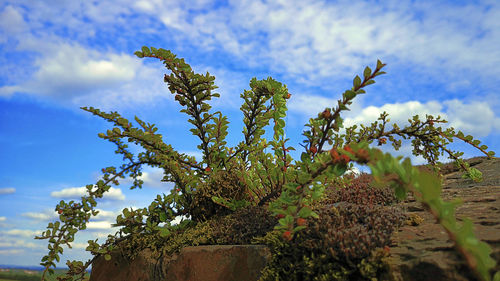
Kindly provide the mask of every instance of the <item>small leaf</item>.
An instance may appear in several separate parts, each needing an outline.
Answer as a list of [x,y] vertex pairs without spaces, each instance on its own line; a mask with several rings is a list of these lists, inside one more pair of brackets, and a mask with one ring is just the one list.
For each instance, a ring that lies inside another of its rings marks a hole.
[[361,81],[360,77],[356,75],[356,76],[353,81],[353,86],[356,88],[360,86],[361,82]]
[[307,218],[311,216],[312,210],[308,207],[302,207],[299,212],[298,215],[302,218]]
[[111,259],[111,255],[107,254],[106,253],[104,257],[106,261],[112,260]]
[[371,69],[367,66],[365,69],[363,75],[364,73],[364,78],[367,79],[371,74]]
[[356,93],[354,91],[348,90],[345,93],[346,100],[347,99],[349,100],[352,99],[356,96]]
[[370,85],[375,83],[375,81],[373,80],[369,80],[364,84],[366,85]]
[[137,57],[142,58],[144,57],[143,53],[139,51],[137,51],[133,53],[137,56]]

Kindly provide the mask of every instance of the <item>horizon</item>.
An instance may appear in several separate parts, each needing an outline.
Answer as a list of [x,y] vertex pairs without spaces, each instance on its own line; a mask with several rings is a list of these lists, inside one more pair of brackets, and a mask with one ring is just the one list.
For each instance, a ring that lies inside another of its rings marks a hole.
[[[171,74],[158,59],[138,58],[133,54],[144,46],[169,50],[190,65],[195,73],[212,75],[220,97],[210,100],[210,114],[219,111],[228,118],[227,147],[234,147],[242,140],[243,118],[240,94],[249,89],[250,80],[270,77],[287,86],[291,97],[287,102],[285,134],[293,161],[299,161],[307,123],[326,108],[336,107],[344,91],[350,89],[355,75],[361,76],[366,65],[374,70],[378,59],[386,65],[382,70],[387,73],[373,79],[377,83],[364,87],[366,93],[355,97],[349,111],[343,111],[344,127],[373,123],[384,110],[388,113],[387,130],[395,123],[402,129],[415,114],[424,122],[426,113],[448,121],[442,128],[452,127],[488,146],[487,151],[500,152],[500,96],[496,87],[500,82],[500,3],[488,0],[465,5],[452,1],[335,1],[290,1],[285,5],[278,2],[198,0],[189,4],[147,0],[98,3],[79,1],[54,4],[24,0],[5,0],[0,5],[0,151],[3,160],[0,165],[0,263],[36,267],[47,252],[47,240],[32,239],[58,218],[54,208],[59,201],[80,200],[87,184],[95,184],[102,175],[101,169],[109,166],[120,167],[124,162],[113,144],[96,136],[114,128],[109,122],[79,108],[91,106],[105,112],[116,111],[135,125],[134,115],[148,123],[155,124],[164,141],[178,151],[201,161],[200,140],[188,130],[194,127],[163,81],[163,74]],[[142,190],[130,190],[131,178],[122,179],[98,203],[99,215],[91,218],[86,230],[77,232],[72,250],[65,247],[57,268],[65,267],[66,260],[86,261],[93,256],[85,250],[88,240],[97,239],[100,244],[119,229],[110,226],[125,207],[146,208],[158,194],[169,193],[175,184],[161,181],[164,171],[144,165]],[[396,152],[389,141],[383,146],[371,145],[395,156],[409,157],[414,165],[425,164],[424,158],[412,155],[411,140],[403,140],[401,148]],[[446,147],[453,151],[464,151],[463,159],[486,155],[458,139]],[[262,139],[273,140],[273,126],[268,125]],[[128,147],[135,156],[143,150],[132,144]],[[438,160],[444,163],[451,161],[445,153]],[[357,171],[370,172],[367,168],[355,165]]]

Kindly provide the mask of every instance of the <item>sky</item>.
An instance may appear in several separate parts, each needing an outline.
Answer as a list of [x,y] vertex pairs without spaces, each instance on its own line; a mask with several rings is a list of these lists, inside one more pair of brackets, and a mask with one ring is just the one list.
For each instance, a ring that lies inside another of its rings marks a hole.
[[[500,150],[500,47],[500,5],[498,1],[294,1],[214,1],[204,0],[188,1],[130,0],[115,1],[1,0],[0,8],[0,264],[27,266],[36,266],[47,252],[47,241],[32,239],[58,218],[54,208],[60,200],[77,200],[84,194],[86,185],[93,184],[102,176],[101,169],[110,166],[120,167],[124,162],[113,144],[96,136],[113,127],[110,123],[79,108],[92,106],[107,112],[116,111],[133,123],[134,115],[158,127],[164,141],[179,152],[194,156],[201,162],[200,139],[188,131],[193,127],[163,80],[163,74],[171,74],[158,59],[138,59],[133,53],[145,45],[170,50],[191,65],[196,73],[213,75],[221,97],[210,100],[211,112],[220,111],[229,118],[227,145],[233,147],[243,140],[242,92],[248,89],[251,78],[264,79],[270,76],[287,86],[292,95],[288,103],[285,132],[293,159],[299,161],[307,122],[328,107],[335,107],[343,92],[352,87],[353,78],[367,66],[375,69],[377,58],[387,64],[384,75],[375,77],[376,83],[365,88],[366,93],[355,98],[349,110],[341,113],[346,127],[374,122],[384,110],[401,129],[409,124],[408,119],[417,114],[424,121],[426,113],[450,121],[440,126],[472,135],[498,154]],[[129,190],[132,180],[123,180],[98,202],[99,215],[91,220],[87,230],[78,232],[72,250],[65,249],[59,267],[64,267],[67,259],[86,261],[93,256],[84,250],[88,240],[99,238],[99,244],[118,229],[110,227],[122,209],[128,207],[140,208],[148,206],[157,194],[168,194],[174,184],[160,181],[163,176],[162,170],[145,166],[143,170],[144,189]],[[383,151],[410,158],[414,164],[425,164],[424,158],[412,155],[411,141],[406,139],[398,152],[389,143],[380,147]],[[456,139],[448,148],[464,152],[463,159],[483,155],[480,151]],[[272,127],[267,125],[265,139],[272,140]],[[135,155],[142,150],[132,146]],[[439,161],[449,162],[446,154]]]

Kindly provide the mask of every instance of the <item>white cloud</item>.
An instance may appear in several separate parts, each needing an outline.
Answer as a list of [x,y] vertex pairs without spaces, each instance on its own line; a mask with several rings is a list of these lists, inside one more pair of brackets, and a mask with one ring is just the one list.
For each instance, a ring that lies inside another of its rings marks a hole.
[[[71,188],[66,188],[59,191],[57,191],[51,192],[51,197],[60,198],[77,198],[88,195],[86,187],[75,187]],[[116,188],[112,187],[104,194],[103,198],[105,199],[112,200],[124,200],[125,196],[122,192],[120,188]],[[97,187],[94,186],[94,191]]]
[[73,242],[69,244],[73,247],[71,248],[78,249],[86,249],[86,248],[88,245],[88,243],[79,243]]
[[[65,96],[69,97],[73,96],[77,96],[100,89],[107,89],[118,85],[133,78],[139,66],[139,62],[128,55],[106,54],[99,54],[95,51],[88,50],[77,45],[62,44],[57,46],[46,44],[44,50],[52,54],[46,57],[35,60],[35,65],[38,69],[33,78],[34,82],[28,82],[21,87],[23,90],[47,96],[51,96],[60,97]],[[24,48],[31,48],[31,44],[37,44],[37,40],[33,38],[33,42],[26,41]],[[35,88],[42,80],[44,85],[41,87]]]
[[11,35],[25,31],[26,27],[27,27],[22,15],[16,8],[11,5],[7,5],[0,13],[0,43],[6,42],[7,37],[6,35],[12,36]]
[[30,218],[34,220],[45,221],[53,220],[57,219],[59,215],[55,211],[51,210],[46,210],[42,212],[32,212],[22,213],[21,216],[24,216]]
[[9,230],[4,230],[0,231],[0,233],[7,235],[14,236],[21,236],[29,238],[32,238],[37,235],[41,235],[42,233],[42,231],[37,231],[22,229],[11,229]]
[[0,248],[19,248],[40,249],[46,249],[46,246],[42,246],[41,244],[37,244],[33,242],[28,242],[24,240],[8,237],[2,236],[4,237],[0,237]]
[[24,249],[0,249],[0,255],[15,255],[20,254],[25,252]]
[[2,216],[0,216],[0,222],[6,221],[6,217]]
[[93,233],[93,236],[97,238],[101,238],[102,240],[102,238],[107,239],[108,237],[108,235],[112,235],[117,231],[113,228],[110,228],[108,232],[97,232]]
[[87,229],[91,230],[98,229],[111,229],[112,227],[111,225],[112,223],[108,221],[100,221],[96,222],[90,221],[91,222],[87,223]]
[[[293,1],[265,3],[260,1],[230,1],[230,7],[222,7],[195,14],[189,13],[175,4],[158,5],[155,1],[141,1],[136,5],[139,10],[153,15],[167,27],[175,28],[179,35],[175,37],[180,43],[188,39],[208,50],[220,48],[239,57],[250,61],[251,66],[262,65],[262,62],[270,63],[275,70],[285,68],[284,72],[292,74],[303,82],[314,84],[315,80],[333,76],[344,78],[373,57],[391,57],[398,61],[410,62],[426,67],[425,71],[446,72],[456,78],[456,69],[471,69],[482,75],[491,75],[496,78],[500,72],[498,65],[500,52],[497,47],[499,42],[497,15],[500,7],[493,3],[477,3],[461,6],[450,3],[414,3],[407,1],[392,1],[376,6],[362,2],[342,1],[334,3]],[[479,19],[473,22],[464,20],[464,18]],[[360,11],[365,11],[362,18],[357,17]],[[477,37],[482,32],[488,36]]]
[[443,102],[448,108],[448,112],[450,125],[455,128],[458,128],[467,134],[473,135],[475,138],[489,135],[491,133],[500,129],[500,118],[495,115],[495,111],[491,107],[491,103],[483,101],[474,101],[466,104],[456,99],[452,100],[448,100]]
[[97,215],[97,216],[90,218],[93,220],[104,220],[111,219],[115,220],[116,218],[120,213],[120,212],[107,211],[100,209],[95,209],[100,212]]
[[16,189],[14,188],[0,188],[0,195],[5,194],[10,194],[15,193]]
[[25,51],[35,51],[43,54],[34,60],[34,66],[36,70],[30,79],[25,79],[14,85],[3,85],[0,89],[0,96],[8,97],[16,93],[24,93],[43,97],[47,99],[71,106],[93,106],[105,111],[116,110],[125,107],[135,107],[139,104],[157,102],[168,97],[165,93],[166,88],[161,78],[163,76],[161,67],[146,67],[141,60],[132,54],[117,54],[110,51],[106,52],[100,52],[96,50],[88,49],[76,43],[69,44],[59,38],[37,38],[29,36],[20,43],[19,49]]
[[[412,119],[413,115],[418,115],[421,122],[426,120],[426,115],[431,115],[435,118],[439,117],[449,123],[436,123],[435,126],[440,126],[444,128],[453,127],[456,132],[461,131],[465,134],[473,135],[476,138],[486,136],[500,129],[500,118],[495,113],[492,103],[475,101],[468,103],[455,99],[441,102],[435,101],[430,101],[423,103],[416,101],[410,101],[402,103],[388,103],[379,107],[373,106],[361,107],[358,103],[354,102],[350,107],[351,111],[341,113],[344,120],[344,127],[350,127],[355,124],[368,126],[378,118],[382,112],[386,111],[390,120],[386,126],[386,130],[391,130],[394,122],[401,128],[405,127],[409,125],[408,119]],[[336,106],[333,100],[315,97],[306,102],[308,96],[298,95],[297,100],[291,102],[289,109],[304,116],[313,117],[326,107]],[[345,129],[341,129],[341,133],[345,132]]]
[[[448,84],[448,77],[438,76],[453,89],[471,84],[465,77],[456,77],[458,69],[474,70],[477,75],[498,77],[500,57],[497,14],[499,10],[498,3],[478,3],[462,6],[451,3],[414,3],[407,1],[388,1],[381,5],[374,6],[368,3],[343,1],[334,3],[294,1],[290,2],[230,1],[229,6],[213,7],[212,1],[198,1],[199,6],[188,6],[180,2],[169,3],[153,0],[141,0],[129,4],[101,3],[87,3],[82,6],[67,3],[56,8],[42,3],[30,5],[31,9],[26,15],[30,20],[30,27],[39,31],[36,38],[32,36],[23,36],[17,49],[24,51],[39,51],[44,56],[35,60],[36,71],[34,77],[24,84],[3,86],[0,91],[4,95],[9,95],[16,91],[33,93],[59,99],[68,99],[77,104],[86,103],[90,100],[108,107],[117,103],[130,105],[138,101],[151,103],[155,97],[163,95],[164,85],[159,81],[153,82],[155,70],[145,67],[133,56],[114,54],[110,51],[104,53],[64,41],[47,31],[43,23],[50,17],[54,30],[64,26],[86,39],[94,37],[97,27],[109,31],[127,24],[127,29],[134,33],[140,22],[162,23],[167,27],[176,29],[171,35],[177,41],[184,43],[187,38],[207,50],[222,48],[242,59],[251,66],[271,65],[274,70],[292,75],[301,82],[315,85],[329,77],[348,78],[363,65],[373,62],[373,57],[387,58],[392,65],[406,67],[410,65],[424,66],[424,72],[447,73],[458,80]],[[149,87],[141,90],[131,81],[140,81]],[[16,14],[15,7],[7,6],[5,13]],[[360,10],[365,11],[363,19],[357,17]],[[478,19],[474,21],[463,21],[464,17]],[[164,31],[159,30],[155,34],[162,35]],[[16,16],[19,22],[23,17]],[[105,23],[107,28],[100,26]]]

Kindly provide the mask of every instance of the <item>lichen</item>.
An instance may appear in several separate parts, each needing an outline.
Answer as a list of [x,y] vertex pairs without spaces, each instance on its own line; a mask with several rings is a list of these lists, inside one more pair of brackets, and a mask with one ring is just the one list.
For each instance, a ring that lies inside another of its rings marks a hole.
[[414,226],[420,225],[424,220],[424,219],[416,214],[412,213],[410,214],[409,214],[407,219],[406,222],[407,225]]

